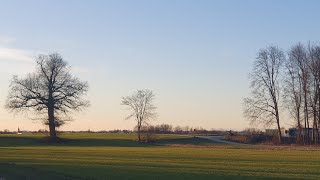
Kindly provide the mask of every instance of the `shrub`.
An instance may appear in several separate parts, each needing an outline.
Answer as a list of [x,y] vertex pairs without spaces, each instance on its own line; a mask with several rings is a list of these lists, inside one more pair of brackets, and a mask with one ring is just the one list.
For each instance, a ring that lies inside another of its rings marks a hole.
[[148,132],[141,134],[141,142],[148,143],[154,143],[156,140],[156,135],[152,132]]

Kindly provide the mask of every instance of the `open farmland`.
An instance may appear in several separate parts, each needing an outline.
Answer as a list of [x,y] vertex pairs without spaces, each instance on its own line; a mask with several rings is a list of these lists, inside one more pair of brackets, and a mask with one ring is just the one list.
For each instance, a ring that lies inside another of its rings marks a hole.
[[281,178],[286,179],[320,179],[320,151],[314,148],[265,148],[258,146],[241,146],[217,144],[209,141],[187,136],[163,135],[159,135],[157,143],[153,144],[141,144],[135,141],[133,135],[102,134],[72,134],[61,136],[67,139],[66,144],[51,145],[41,142],[42,136],[38,135],[0,135],[0,175],[6,179],[120,179],[198,179],[207,178],[234,179],[277,179]]

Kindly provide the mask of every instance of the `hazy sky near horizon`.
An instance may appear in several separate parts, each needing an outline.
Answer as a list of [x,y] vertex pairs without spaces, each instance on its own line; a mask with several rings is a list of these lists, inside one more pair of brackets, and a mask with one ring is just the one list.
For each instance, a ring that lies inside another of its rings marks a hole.
[[61,129],[66,130],[132,129],[135,125],[134,121],[124,120],[127,113],[120,104],[122,96],[130,95],[136,89],[150,89],[155,92],[159,118],[153,124],[167,123],[177,125],[208,128],[241,129],[250,125],[242,116],[242,99],[249,94],[249,83],[247,77],[258,50],[269,45],[277,45],[285,50],[296,42],[319,41],[320,37],[319,11],[320,1],[274,0],[265,1],[249,0],[244,1],[216,0],[163,0],[151,1],[147,0],[81,1],[76,0],[64,1],[28,1],[0,1],[0,129],[16,130],[18,126],[22,129],[37,130],[44,127],[40,122],[36,122],[23,115],[13,115],[3,108],[12,76],[16,74],[21,76],[34,70],[34,57],[41,53],[59,52],[73,68],[72,72],[82,80],[88,81],[90,87],[88,95],[91,105],[86,111],[74,114],[74,121]]

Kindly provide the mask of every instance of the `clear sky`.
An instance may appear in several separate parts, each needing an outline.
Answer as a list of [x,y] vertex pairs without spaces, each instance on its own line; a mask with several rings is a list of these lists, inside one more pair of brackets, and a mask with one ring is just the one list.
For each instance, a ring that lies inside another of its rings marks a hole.
[[242,115],[242,99],[249,94],[249,83],[247,77],[257,52],[261,48],[275,44],[284,49],[297,42],[319,41],[320,37],[320,1],[272,0],[267,1],[257,0],[224,0],[218,1],[210,0],[146,0],[124,1],[120,0],[110,1],[105,0],[97,1],[74,0],[46,1],[31,0],[25,1],[0,1],[0,129],[16,130],[18,126],[22,129],[36,130],[44,127],[26,116],[10,114],[4,107],[10,80],[14,74],[23,75],[34,70],[34,57],[40,53],[60,52],[73,68],[73,73],[83,80],[88,81],[90,86],[88,97],[92,104],[86,111],[74,114],[74,121],[62,129],[67,130],[133,129],[134,121],[124,120],[127,113],[120,104],[122,96],[128,95],[136,89],[150,89],[155,91],[159,117],[152,124],[168,123],[174,125],[201,127],[207,128],[240,129],[250,126]]

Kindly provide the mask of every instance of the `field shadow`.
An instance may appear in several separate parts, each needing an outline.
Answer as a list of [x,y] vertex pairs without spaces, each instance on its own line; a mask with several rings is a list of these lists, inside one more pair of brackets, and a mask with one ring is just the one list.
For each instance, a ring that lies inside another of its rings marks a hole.
[[[233,174],[211,173],[196,173],[181,171],[158,171],[153,169],[147,170],[135,169],[131,169],[127,167],[123,168],[122,169],[121,173],[115,173],[120,168],[116,166],[114,167],[106,166],[102,167],[96,166],[80,166],[77,164],[50,164],[38,165],[7,163],[0,163],[0,179],[4,180],[8,179],[13,180],[44,180],[42,179],[51,180],[63,179],[66,180],[80,180],[109,179],[124,179],[122,180],[135,179],[145,180],[149,179],[188,180],[204,179],[241,180],[254,180],[258,179],[271,180],[277,179],[278,180],[288,180],[288,178],[252,176],[247,176],[244,174],[238,174],[237,176]],[[292,178],[289,179],[300,179],[298,178]],[[60,169],[63,168],[63,171]]]
[[8,147],[31,146],[54,146],[89,147],[146,147],[163,146],[175,144],[190,145],[212,145],[217,144],[212,141],[198,138],[194,137],[174,138],[170,138],[162,139],[160,138],[153,143],[142,143],[132,139],[128,139],[106,138],[96,138],[92,137],[72,138],[67,137],[65,138],[61,138],[62,141],[58,143],[51,143],[47,142],[45,137],[33,136],[0,136],[0,147]]
[[162,139],[157,142],[158,144],[163,145],[181,144],[182,145],[190,145],[207,146],[221,144],[210,140],[209,140],[196,137],[189,137],[187,138],[180,138],[166,139]]
[[151,143],[141,143],[137,141],[128,139],[103,139],[87,138],[75,139],[71,139],[65,138],[65,143],[62,145],[67,146],[71,146],[90,147],[104,146],[107,147],[143,147],[158,146],[157,144]]
[[68,146],[89,147],[105,146],[108,147],[140,147],[157,146],[159,145],[155,144],[140,143],[136,141],[128,139],[111,139],[89,138],[81,138],[77,139],[69,138],[61,138],[62,141],[58,143],[47,142],[45,138],[43,137],[19,137],[13,136],[15,137],[0,137],[0,147],[9,147],[30,146]]
[[0,136],[0,147],[3,146],[1,147],[20,146],[34,146],[41,145],[41,138],[37,137],[27,137],[9,136]]
[[145,147],[164,146],[176,144],[187,145],[197,145],[202,146],[215,145],[217,144],[212,141],[208,140],[194,137],[186,137],[184,138],[180,138],[164,139],[158,138],[155,142],[151,143],[142,143],[135,140],[125,139],[95,139],[91,138],[71,139],[65,139],[66,141],[65,145],[68,146],[100,146],[121,147]]

